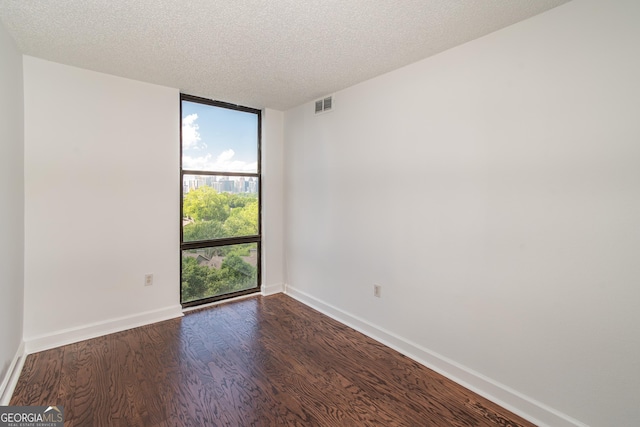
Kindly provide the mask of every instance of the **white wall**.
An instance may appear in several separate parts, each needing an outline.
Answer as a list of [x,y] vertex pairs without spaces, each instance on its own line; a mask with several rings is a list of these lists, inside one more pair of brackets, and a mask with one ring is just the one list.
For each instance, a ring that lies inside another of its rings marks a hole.
[[24,172],[23,163],[24,149],[22,55],[0,22],[0,99],[0,385],[0,398],[9,379],[10,369],[19,353],[23,334],[23,306],[24,284],[23,270],[24,252]]
[[[169,317],[179,316],[179,90],[106,75],[24,56],[25,146],[25,340],[29,351]],[[154,286],[144,287],[144,273],[154,273]]]
[[[447,365],[468,373],[464,380],[479,389],[543,424],[640,426],[640,261],[640,54],[640,1],[575,0],[556,9],[431,58],[336,93],[334,112],[314,117],[312,104],[302,105],[285,113],[286,266],[291,294],[367,327],[373,333],[398,338],[399,347],[425,350],[444,372]],[[372,283],[382,284],[382,299],[373,298]]]
[[284,204],[283,183],[283,132],[284,112],[270,109],[264,109],[262,116],[263,124],[261,145],[262,157],[262,190],[263,194],[262,207],[262,232],[263,236],[262,267],[262,290],[264,294],[268,294],[282,291],[284,284],[284,237],[283,208]]

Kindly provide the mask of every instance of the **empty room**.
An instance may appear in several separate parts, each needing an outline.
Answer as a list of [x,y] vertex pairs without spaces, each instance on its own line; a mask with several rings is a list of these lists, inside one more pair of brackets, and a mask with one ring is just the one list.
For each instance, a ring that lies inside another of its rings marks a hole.
[[198,1],[0,0],[0,426],[28,411],[59,415],[65,426],[313,426],[639,426],[640,420],[640,3],[635,0],[488,0],[326,1]]

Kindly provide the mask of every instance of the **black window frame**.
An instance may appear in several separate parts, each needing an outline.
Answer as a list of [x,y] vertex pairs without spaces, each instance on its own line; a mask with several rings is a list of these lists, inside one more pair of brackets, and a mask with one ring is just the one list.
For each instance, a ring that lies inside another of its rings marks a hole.
[[[180,219],[180,282],[179,286],[180,294],[180,303],[183,308],[192,307],[259,292],[261,288],[262,256],[262,182],[261,166],[262,111],[258,109],[181,93],[180,98]],[[182,130],[182,109],[183,101],[197,103],[255,114],[257,115],[257,169],[256,173],[248,172],[236,172],[187,170],[183,169]],[[184,242],[183,236],[184,175],[211,176],[231,176],[254,177],[258,179],[258,235]],[[182,259],[184,250],[196,249],[230,245],[246,244],[247,243],[255,243],[257,248],[257,266],[256,287],[234,292],[204,298],[186,302],[182,302]]]

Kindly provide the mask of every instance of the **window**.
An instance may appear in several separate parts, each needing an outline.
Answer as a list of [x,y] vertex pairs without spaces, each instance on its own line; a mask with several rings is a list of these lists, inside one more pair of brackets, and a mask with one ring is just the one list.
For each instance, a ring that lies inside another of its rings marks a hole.
[[260,165],[261,111],[187,95],[181,95],[181,223],[180,227],[181,245],[181,302],[184,307],[191,306],[259,291],[261,256],[261,186]]

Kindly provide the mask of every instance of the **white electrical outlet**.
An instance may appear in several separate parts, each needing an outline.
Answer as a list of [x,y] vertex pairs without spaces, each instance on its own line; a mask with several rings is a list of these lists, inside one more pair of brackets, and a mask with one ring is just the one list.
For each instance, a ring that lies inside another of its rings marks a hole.
[[380,298],[381,296],[381,285],[377,284],[374,284],[373,291],[374,289],[374,296]]
[[145,286],[149,286],[153,285],[153,274],[145,274]]

